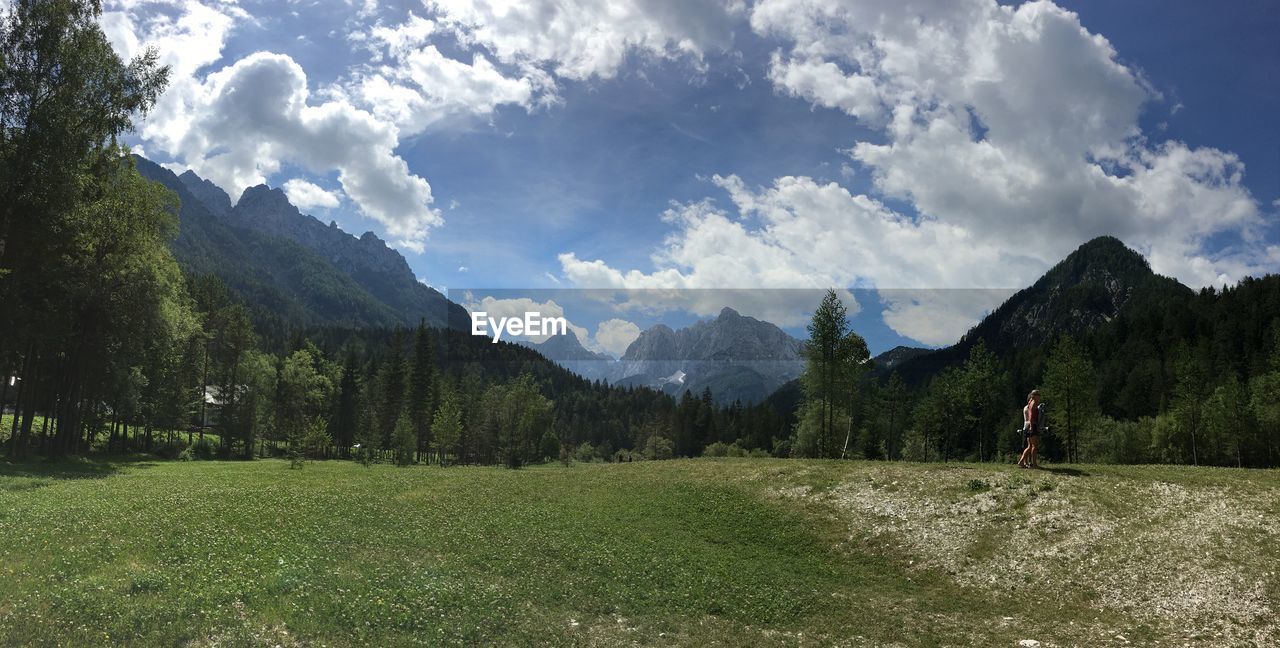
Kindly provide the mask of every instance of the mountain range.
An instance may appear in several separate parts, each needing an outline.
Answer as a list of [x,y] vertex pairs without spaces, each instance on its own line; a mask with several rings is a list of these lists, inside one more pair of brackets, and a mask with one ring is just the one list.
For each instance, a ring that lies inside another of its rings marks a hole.
[[898,352],[891,363],[877,363],[880,372],[896,371],[909,383],[918,384],[944,368],[962,363],[974,346],[980,342],[1001,357],[1049,343],[1062,334],[1081,336],[1097,330],[1127,310],[1139,305],[1178,302],[1190,297],[1194,292],[1174,279],[1154,273],[1145,258],[1114,237],[1103,236],[1084,243],[1029,287],[1017,292],[982,320],[953,345],[932,351]]
[[134,156],[138,172],[176,193],[180,201],[178,237],[170,244],[176,258],[188,273],[216,275],[248,306],[258,329],[265,334],[285,334],[296,326],[383,327],[414,325],[424,319],[430,326],[465,326],[467,311],[417,279],[403,257],[370,231],[357,237],[300,212],[280,190],[260,185],[246,189],[234,205],[226,192],[189,170],[179,175],[147,159]]
[[[180,230],[171,247],[187,273],[216,275],[247,305],[260,333],[282,339],[297,327],[383,328],[414,325],[423,320],[432,326],[466,329],[470,320],[466,310],[418,280],[403,257],[370,231],[358,237],[300,212],[280,189],[261,185],[247,188],[235,202],[220,187],[188,170],[179,175],[143,157],[134,158],[139,172],[178,194]],[[946,367],[959,365],[979,341],[1001,357],[1040,347],[1062,333],[1081,335],[1095,331],[1135,305],[1187,299],[1193,292],[1175,280],[1153,273],[1144,257],[1113,237],[1100,237],[1082,245],[1030,286],[1016,293],[951,346],[935,350],[899,346],[874,358],[879,375],[897,372],[910,384],[919,384]],[[654,387],[672,394],[710,389],[718,402],[761,402],[780,389],[790,394],[803,368],[802,343],[776,326],[726,307],[714,318],[677,330],[660,323],[642,332],[618,359],[588,350],[571,332],[528,347],[585,378],[623,385]]]
[[741,314],[726,306],[716,317],[676,330],[662,323],[646,329],[628,347],[619,360],[585,349],[571,332],[531,346],[561,365],[586,377],[626,386],[648,386],[677,396],[688,389],[697,395],[710,388],[716,401],[753,403],[761,401],[783,384],[798,377],[803,369],[801,342],[771,323]]

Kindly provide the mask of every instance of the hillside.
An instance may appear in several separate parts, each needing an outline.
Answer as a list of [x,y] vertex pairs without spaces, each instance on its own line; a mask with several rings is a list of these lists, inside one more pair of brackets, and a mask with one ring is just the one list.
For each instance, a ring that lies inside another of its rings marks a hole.
[[1094,332],[1130,307],[1188,299],[1193,292],[1175,280],[1155,274],[1144,257],[1113,237],[1100,237],[1085,243],[1048,271],[1032,285],[1016,293],[951,346],[903,359],[895,368],[909,383],[918,384],[945,367],[956,366],[968,357],[970,350],[980,341],[999,356],[1007,357],[1019,351],[1051,342],[1060,334],[1083,335]]
[[698,460],[549,466],[519,471],[490,468],[362,467],[351,462],[320,462],[292,471],[284,461],[0,465],[0,574],[0,644],[112,645],[126,637],[141,645],[384,645],[434,644],[679,645],[872,645],[1011,646],[1030,638],[1046,646],[1265,646],[1279,642],[1280,481],[1274,472],[1216,469],[1087,466],[1031,473],[1004,466],[762,460]]
[[465,319],[465,311],[416,279],[401,256],[369,232],[359,239],[298,212],[278,190],[263,186],[250,188],[234,207],[225,192],[187,170],[181,177],[147,159],[134,156],[139,173],[176,193],[180,201],[179,232],[170,248],[187,273],[217,275],[250,309],[261,334],[278,337],[299,326],[385,327],[416,324],[421,317],[438,327],[454,318]]

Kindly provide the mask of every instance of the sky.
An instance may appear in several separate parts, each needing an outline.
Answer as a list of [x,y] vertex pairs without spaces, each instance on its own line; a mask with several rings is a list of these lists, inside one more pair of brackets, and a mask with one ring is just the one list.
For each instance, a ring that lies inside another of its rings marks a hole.
[[491,311],[561,310],[586,346],[616,355],[651,323],[713,317],[726,304],[800,334],[816,290],[838,288],[874,352],[900,344],[944,346],[1083,242],[1111,234],[1147,256],[1154,270],[1197,288],[1280,270],[1280,83],[1280,12],[1274,1],[1219,3],[1098,0],[1012,3],[978,0],[482,0],[268,2],[197,0],[111,0],[105,3],[104,30],[123,57],[153,46],[172,69],[171,87],[139,127],[134,147],[176,170],[193,169],[233,195],[260,182],[282,187],[302,210],[357,235],[370,229],[402,252],[419,278],[468,306],[486,303]]

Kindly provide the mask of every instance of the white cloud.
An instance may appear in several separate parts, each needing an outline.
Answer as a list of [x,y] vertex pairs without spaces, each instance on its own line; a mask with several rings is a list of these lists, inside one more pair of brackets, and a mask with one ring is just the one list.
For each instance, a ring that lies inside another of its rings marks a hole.
[[[473,294],[467,292],[461,304],[471,313],[485,312],[488,318],[496,320],[503,318],[523,319],[528,313],[536,313],[541,317],[564,317],[568,323],[568,327],[585,347],[590,340],[590,334],[587,328],[575,324],[567,318],[563,307],[551,298],[542,303],[528,297],[510,298],[497,298],[490,296],[485,296],[477,300]],[[545,342],[551,335],[524,335],[510,336],[504,333],[504,339],[510,338],[510,341],[521,339],[537,343]]]
[[[568,316],[564,308],[552,298],[542,301],[527,297],[503,298],[487,296],[477,299],[473,293],[467,292],[461,302],[470,313],[483,312],[495,320],[505,317],[512,318],[523,318],[528,313],[536,313],[541,317],[564,317],[568,324],[568,328],[576,337],[581,345],[588,350],[620,357],[625,351],[628,345],[640,335],[640,328],[631,321],[615,318],[599,322],[594,337],[587,328],[573,322]],[[521,340],[538,343],[546,341],[551,335],[523,335],[511,336],[504,333],[504,338],[510,341]]]
[[976,238],[1019,249],[1042,266],[1062,257],[1083,240],[1110,233],[1151,254],[1154,269],[1195,285],[1236,277],[1236,271],[1250,266],[1249,255],[1209,258],[1202,243],[1216,232],[1247,232],[1261,222],[1256,203],[1241,182],[1243,166],[1234,155],[1210,148],[1191,148],[1179,142],[1148,143],[1137,120],[1144,103],[1161,98],[1138,73],[1118,62],[1115,50],[1104,37],[1087,32],[1075,14],[1044,1],[1002,7],[992,0],[814,2],[810,0],[763,0],[752,9],[752,28],[788,43],[772,62],[771,79],[779,90],[846,113],[885,133],[886,143],[857,142],[849,155],[871,171],[878,191],[911,202],[920,213],[964,229]]
[[481,53],[472,53],[470,63],[445,56],[430,40],[437,30],[435,22],[412,14],[405,22],[395,27],[379,25],[372,29],[368,39],[376,64],[357,70],[348,84],[348,92],[378,117],[396,124],[404,136],[413,135],[452,117],[490,116],[500,105],[515,105],[528,110],[555,102],[554,82],[546,72],[526,65],[518,75],[508,76]]
[[891,290],[879,290],[879,298],[887,305],[882,315],[886,324],[899,334],[932,346],[942,346],[956,342],[958,337],[976,324],[985,316],[1014,294],[1014,289],[952,289],[930,290]]
[[594,340],[595,344],[599,349],[616,357],[621,357],[632,342],[639,337],[641,332],[638,326],[632,322],[615,318],[599,322]]
[[453,31],[463,42],[482,45],[505,64],[547,66],[559,77],[578,80],[615,77],[628,53],[635,52],[666,59],[684,57],[700,65],[706,52],[728,48],[732,41],[732,16],[744,12],[743,2],[727,0],[533,0],[522,2],[503,0],[427,0],[427,6],[436,12],[439,25]]
[[[808,177],[780,177],[772,187],[752,191],[737,176],[716,177],[712,180],[727,192],[738,213],[730,214],[705,201],[673,208],[664,217],[677,228],[654,254],[655,272],[619,271],[601,260],[581,260],[573,252],[560,255],[563,274],[579,287],[630,289],[628,304],[681,308],[700,315],[712,315],[725,305],[786,327],[803,323],[825,288],[867,287],[908,288],[1011,286],[1034,279],[1035,270],[1014,251],[971,238],[964,230],[930,218],[914,221],[895,213],[874,199],[852,193],[835,183],[821,184]],[[948,330],[952,340],[973,325],[982,313],[967,309],[964,321],[956,319]],[[841,295],[852,313],[860,308],[852,294]]]
[[[1243,165],[1232,153],[1175,142],[1151,143],[1137,123],[1144,104],[1161,98],[1137,72],[1121,64],[1108,40],[1083,28],[1076,15],[1044,1],[1002,7],[993,0],[760,0],[751,10],[752,29],[784,44],[771,59],[769,78],[779,92],[842,112],[883,134],[883,142],[853,142],[847,154],[869,173],[879,193],[911,204],[914,215],[898,214],[879,200],[805,177],[779,177],[765,190],[750,189],[734,176],[715,178],[733,199],[736,217],[704,201],[680,206],[664,215],[673,231],[652,256],[653,271],[625,270],[567,252],[559,257],[564,275],[579,285],[634,288],[854,286],[884,288],[1008,288],[1026,285],[1081,243],[1098,235],[1114,235],[1148,255],[1154,269],[1195,285],[1218,283],[1266,268],[1268,261],[1256,230],[1263,225],[1257,204],[1242,183]],[[885,293],[887,323],[899,332],[925,342],[953,341],[995,304],[951,294]],[[1204,247],[1209,236],[1237,234],[1243,244],[1212,253]]]
[[[139,131],[149,148],[162,150],[235,196],[245,187],[264,182],[287,162],[319,175],[337,170],[339,183],[363,215],[378,221],[397,246],[421,253],[428,231],[442,223],[428,181],[410,172],[406,163],[395,152],[401,135],[394,124],[358,108],[337,93],[331,101],[312,101],[305,72],[290,56],[259,51],[214,71],[208,69],[221,60],[223,45],[236,24],[252,20],[241,8],[229,3],[207,5],[191,0],[183,2],[119,2],[110,6],[103,23],[116,50],[128,57],[147,44],[158,48],[162,62],[173,67],[171,85]],[[154,12],[156,4],[170,5],[168,12]]]
[[319,186],[303,179],[290,179],[283,184],[283,188],[290,202],[301,210],[320,208],[331,209],[339,206],[341,199],[339,192],[326,190]]

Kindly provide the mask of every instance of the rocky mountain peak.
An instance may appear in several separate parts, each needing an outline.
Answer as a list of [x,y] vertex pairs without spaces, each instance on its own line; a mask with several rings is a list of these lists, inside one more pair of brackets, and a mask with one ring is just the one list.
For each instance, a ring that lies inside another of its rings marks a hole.
[[1017,349],[1044,344],[1061,334],[1082,335],[1095,330],[1116,317],[1135,300],[1162,299],[1189,293],[1189,289],[1173,279],[1155,274],[1144,257],[1115,237],[1103,236],[1087,241],[1053,267],[1031,286],[1015,293],[952,346],[901,360],[899,367],[903,373],[918,380],[942,367],[960,364],[979,340],[998,354],[1010,353]]
[[[724,307],[716,318],[702,321],[676,331],[661,323],[645,330],[628,348],[619,362],[620,383],[652,386],[661,389],[691,389],[696,392],[708,387],[720,402],[758,402],[782,384],[798,376],[803,367],[800,342],[771,323],[742,315],[732,308]],[[668,379],[678,374],[684,377],[678,384]]]
[[[343,275],[366,294],[362,299],[379,302],[369,308],[382,309],[407,324],[415,324],[424,317],[433,324],[464,326],[466,311],[446,300],[440,293],[418,281],[404,257],[370,231],[357,238],[343,231],[334,220],[327,224],[298,210],[281,189],[262,184],[245,189],[233,207],[227,193],[190,170],[177,177],[151,162],[139,157],[138,164],[150,177],[165,182],[172,178],[172,188],[185,190],[183,217],[188,220],[180,230],[179,248],[189,243],[196,227],[204,224],[199,214],[190,209],[214,215],[219,224],[219,249],[192,250],[190,257],[180,248],[179,259],[198,260],[230,276],[234,268],[218,268],[218,255],[226,256],[230,250],[245,250],[255,245],[272,248],[274,253],[294,260],[296,245],[309,251],[309,263],[324,264],[324,271]],[[340,321],[350,318],[352,314],[343,312],[338,299],[325,304],[332,312],[312,313],[319,320],[329,319]],[[296,286],[280,286],[286,292],[297,292]],[[230,238],[242,237],[238,247]],[[279,245],[271,239],[280,239],[287,245]]]
[[301,213],[295,206],[291,204],[283,190],[262,184],[246,188],[236,204],[236,209],[244,211],[251,210],[260,214],[281,217],[300,217]]
[[200,201],[203,206],[216,216],[225,216],[231,211],[232,207],[229,195],[211,181],[201,178],[190,169],[178,176],[178,179],[187,190]]

